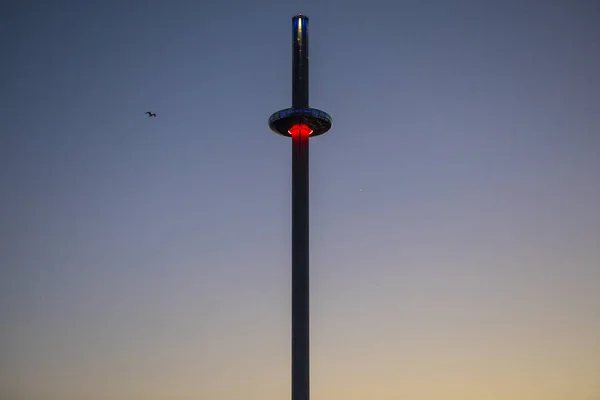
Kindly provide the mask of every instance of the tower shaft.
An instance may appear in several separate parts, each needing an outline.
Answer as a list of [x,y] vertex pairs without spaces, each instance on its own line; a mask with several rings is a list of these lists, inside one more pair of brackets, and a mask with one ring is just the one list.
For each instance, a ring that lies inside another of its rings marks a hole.
[[[302,129],[298,129],[292,136],[292,313],[292,400],[310,400],[310,367],[309,359],[310,355],[309,340],[310,323],[309,318],[309,133]],[[308,18],[303,16],[295,16],[293,20],[292,95],[292,108],[305,109],[309,107],[308,65]]]
[[292,165],[292,400],[309,400],[309,379],[310,375],[309,360],[309,328],[310,324],[309,315],[309,143],[308,134],[299,133],[292,137],[293,156]]

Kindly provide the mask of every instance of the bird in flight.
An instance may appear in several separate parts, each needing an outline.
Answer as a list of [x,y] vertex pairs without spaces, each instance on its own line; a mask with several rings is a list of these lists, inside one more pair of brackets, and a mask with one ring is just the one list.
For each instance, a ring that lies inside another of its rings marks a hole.
[[156,114],[154,113],[152,113],[148,111],[149,112],[144,113],[147,114],[150,116],[148,117],[156,117]]

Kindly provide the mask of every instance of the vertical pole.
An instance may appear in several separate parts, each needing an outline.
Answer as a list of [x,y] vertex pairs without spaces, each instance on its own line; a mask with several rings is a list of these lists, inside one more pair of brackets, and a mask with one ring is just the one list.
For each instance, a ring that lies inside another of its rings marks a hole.
[[293,152],[292,171],[292,304],[292,400],[309,400],[309,249],[309,158],[308,135],[304,130],[304,134],[299,132],[292,137]]
[[[309,339],[309,134],[300,128],[292,137],[292,284],[292,400],[309,400],[310,396]],[[294,16],[293,21],[293,79],[292,108],[308,108],[308,18],[303,16]]]
[[309,62],[308,55],[308,18],[305,16],[296,16],[293,18],[292,47],[293,52],[292,61],[292,108],[299,108],[301,109],[309,107],[309,87],[308,74],[309,70],[308,66]]

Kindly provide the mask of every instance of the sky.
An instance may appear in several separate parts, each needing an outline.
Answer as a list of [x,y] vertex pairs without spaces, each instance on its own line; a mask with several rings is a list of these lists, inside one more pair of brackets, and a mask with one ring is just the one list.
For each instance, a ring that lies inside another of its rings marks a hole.
[[12,0],[0,4],[0,398],[8,400],[278,400],[290,397],[291,140],[271,133],[267,121],[272,112],[291,106],[291,18],[299,12],[310,17],[310,105],[328,112],[334,118],[331,132],[310,141],[311,392],[312,400],[599,400],[600,396],[600,30],[600,2],[591,0],[539,1],[354,1],[40,1]]

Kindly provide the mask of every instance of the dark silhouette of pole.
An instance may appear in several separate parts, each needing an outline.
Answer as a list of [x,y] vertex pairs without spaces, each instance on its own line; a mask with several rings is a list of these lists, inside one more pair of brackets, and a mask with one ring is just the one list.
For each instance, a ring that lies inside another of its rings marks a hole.
[[[310,330],[309,311],[309,141],[309,133],[301,128],[292,133],[292,400],[309,400],[310,394],[310,362],[309,334]],[[307,109],[309,96],[308,89],[308,18],[294,17],[293,22],[293,67],[292,108]]]
[[322,111],[309,108],[308,59],[308,16],[297,15],[292,18],[292,108],[279,111],[272,115],[269,121],[270,128],[278,134],[292,138],[292,356],[292,400],[310,400],[310,359],[309,334],[310,330],[309,309],[309,137],[321,135],[329,130],[332,124],[330,116]]

